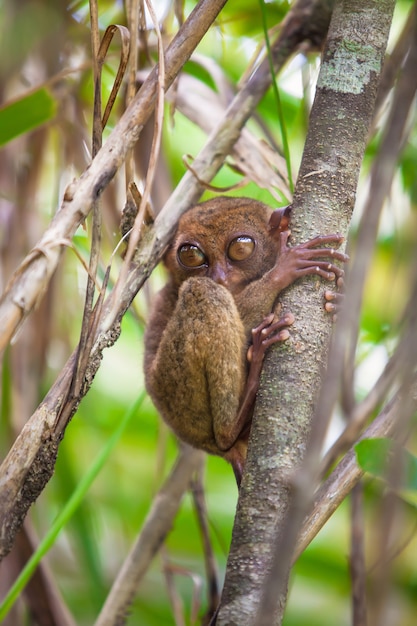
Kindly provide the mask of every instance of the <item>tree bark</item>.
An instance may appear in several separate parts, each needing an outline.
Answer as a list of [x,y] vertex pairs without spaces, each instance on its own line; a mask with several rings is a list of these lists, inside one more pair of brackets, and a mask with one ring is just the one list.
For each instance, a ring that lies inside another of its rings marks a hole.
[[[280,298],[284,311],[292,311],[296,319],[289,342],[274,348],[266,359],[252,427],[246,470],[241,489],[221,605],[217,618],[217,625],[281,624],[286,603],[286,584],[297,533],[315,489],[314,471],[311,478],[303,474],[305,502],[293,501],[293,479],[304,458],[330,340],[331,322],[323,311],[323,283],[314,277],[304,279],[292,287]],[[310,126],[295,193],[291,227],[293,243],[298,243],[316,235],[337,232],[347,233],[354,204],[359,173],[373,111],[395,0],[338,0],[332,19],[310,120]],[[273,554],[278,545],[279,555]]]

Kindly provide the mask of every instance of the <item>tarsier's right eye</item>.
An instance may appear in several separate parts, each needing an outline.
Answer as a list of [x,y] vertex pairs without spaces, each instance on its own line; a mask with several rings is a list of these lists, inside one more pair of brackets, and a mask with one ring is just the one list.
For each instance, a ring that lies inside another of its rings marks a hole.
[[179,247],[177,254],[179,262],[184,266],[190,268],[198,268],[206,264],[207,260],[203,252],[196,245],[190,244],[184,244]]
[[231,242],[228,249],[228,254],[229,258],[233,261],[242,261],[248,259],[252,254],[255,248],[255,242],[253,238],[245,235],[234,238]]

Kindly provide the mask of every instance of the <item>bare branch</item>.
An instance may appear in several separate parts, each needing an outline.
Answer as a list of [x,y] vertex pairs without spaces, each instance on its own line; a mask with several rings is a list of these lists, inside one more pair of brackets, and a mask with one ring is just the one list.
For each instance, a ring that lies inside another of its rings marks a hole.
[[[83,175],[66,190],[62,206],[55,216],[51,224],[35,248],[23,262],[12,277],[0,302],[0,350],[4,349],[19,325],[40,300],[59,261],[62,251],[62,247],[54,243],[63,239],[71,239],[79,225],[88,214],[93,203],[112,179],[123,162],[129,149],[135,144],[145,123],[149,118],[154,108],[158,79],[158,71],[157,66],[151,73],[106,142]],[[165,90],[169,87],[224,5],[227,0],[201,0],[180,29],[166,51],[166,73]]]
[[179,508],[184,493],[189,487],[192,475],[201,465],[204,459],[204,454],[185,445],[181,450],[176,464],[167,480],[153,501],[152,508],[133,547],[117,577],[94,626],[111,626],[125,623],[128,607],[133,599],[139,584],[143,576],[172,526],[173,521]]
[[363,485],[359,482],[352,491],[351,498],[351,540],[350,563],[350,569],[352,589],[352,611],[353,615],[352,626],[366,626],[366,576],[365,565],[364,542],[364,520],[363,497]]
[[219,586],[214,553],[210,538],[208,520],[208,513],[204,494],[202,466],[192,479],[191,490],[203,544],[204,552],[208,593],[208,609],[204,619],[209,621],[215,613],[220,599]]
[[[371,259],[378,230],[381,212],[390,191],[397,163],[407,135],[409,113],[413,105],[417,86],[417,78],[415,70],[417,59],[417,11],[411,10],[409,18],[412,25],[413,36],[409,38],[410,48],[396,86],[389,116],[381,142],[377,159],[375,159],[370,175],[370,185],[368,197],[359,227],[355,253],[348,277],[346,293],[346,297],[349,302],[349,307],[344,307],[339,320],[339,330],[335,338],[335,345],[342,337],[349,351],[346,360],[344,379],[353,387],[353,372],[359,326],[359,320],[365,280]],[[334,401],[336,391],[328,385],[328,405]],[[335,366],[339,368],[343,362],[340,358],[336,365],[336,355],[329,364],[330,369]]]
[[[359,467],[356,461],[355,451],[351,450],[347,453],[328,478],[319,489],[315,497],[313,509],[306,518],[301,529],[293,557],[293,562],[299,557],[358,482],[363,476],[363,472]],[[417,380],[415,377],[411,388],[405,389],[403,393],[398,392],[393,399],[388,402],[386,406],[372,423],[364,432],[360,439],[366,439],[392,436],[395,432],[399,421],[404,418],[408,419],[417,408]],[[404,412],[405,398],[409,405]]]

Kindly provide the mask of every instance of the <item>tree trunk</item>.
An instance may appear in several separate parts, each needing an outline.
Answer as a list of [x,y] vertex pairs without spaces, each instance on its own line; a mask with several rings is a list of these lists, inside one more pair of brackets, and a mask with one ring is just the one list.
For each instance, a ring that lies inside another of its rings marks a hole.
[[[286,586],[296,535],[316,486],[314,479],[307,488],[308,498],[294,510],[291,486],[296,468],[300,466],[305,453],[330,339],[331,321],[323,309],[323,282],[314,276],[298,282],[280,298],[284,311],[292,311],[296,321],[291,330],[291,339],[270,352],[265,364],[253,423],[246,470],[241,489],[221,605],[217,618],[217,625],[281,624],[286,601]],[[347,233],[354,204],[359,173],[375,101],[395,0],[339,0],[333,14],[310,121],[310,126],[295,193],[291,227],[293,244],[318,235],[336,232]],[[274,552],[278,544],[280,552],[274,562]],[[266,581],[270,572],[271,584]]]

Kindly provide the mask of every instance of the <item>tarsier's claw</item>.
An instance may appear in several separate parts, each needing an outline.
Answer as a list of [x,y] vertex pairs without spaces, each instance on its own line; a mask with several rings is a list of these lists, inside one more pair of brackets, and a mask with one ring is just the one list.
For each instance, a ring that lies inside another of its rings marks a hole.
[[327,290],[326,290],[324,294],[326,300],[329,301],[333,300],[336,298],[336,294],[334,292]]
[[290,312],[286,314],[285,313],[284,319],[285,323],[289,325],[291,325],[294,323],[295,319],[294,315]]
[[[340,310],[344,297],[344,293],[339,293],[334,291],[326,290],[324,293],[324,297],[326,301],[324,307],[325,311],[328,313],[333,314],[333,321],[336,321],[336,315]],[[340,287],[339,280],[337,283],[337,287]]]

